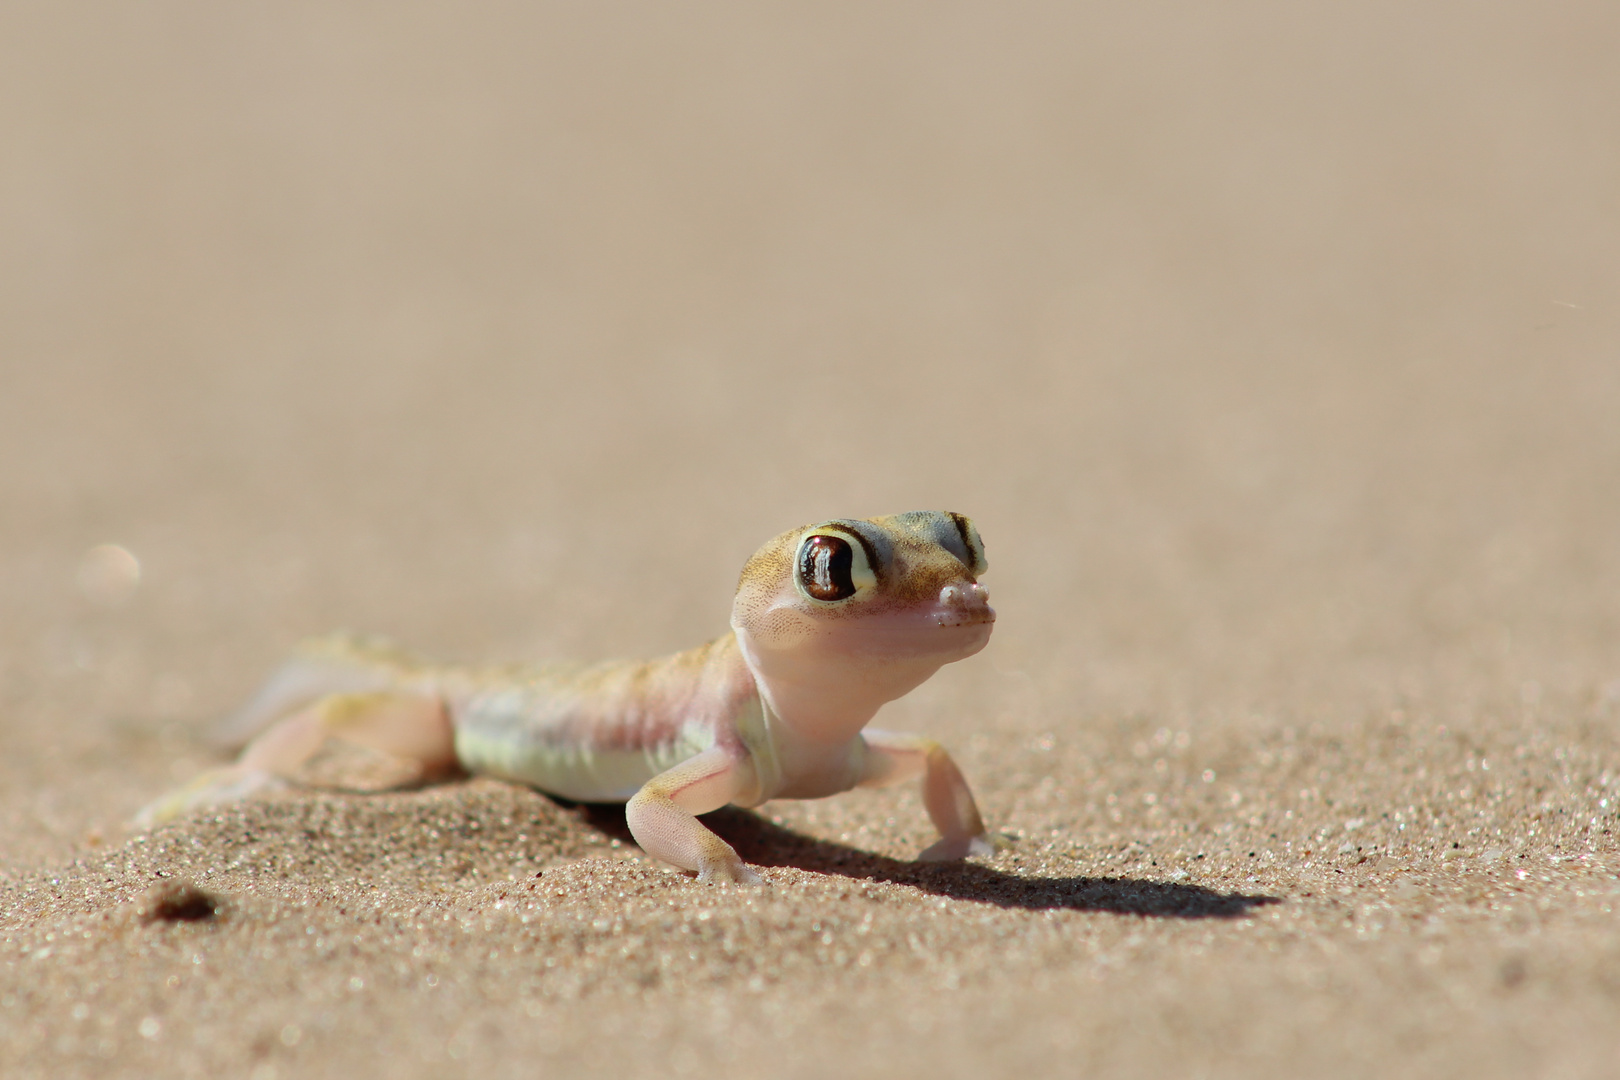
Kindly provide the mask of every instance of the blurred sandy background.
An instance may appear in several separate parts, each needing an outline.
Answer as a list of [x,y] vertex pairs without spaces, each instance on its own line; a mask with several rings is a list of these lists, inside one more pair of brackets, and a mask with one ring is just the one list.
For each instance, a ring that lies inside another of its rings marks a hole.
[[[1614,923],[1620,705],[1620,11],[1608,4],[850,5],[6,4],[0,15],[0,870],[6,904],[0,1061],[8,1075],[336,1075],[387,1058],[390,1076],[701,1070],[722,1075],[1297,1074],[1611,1075],[1619,1068],[1620,934]],[[796,835],[854,848],[852,878],[825,848],[785,862],[770,900],[713,899],[608,844],[613,829],[477,783],[373,802],[318,796],[144,839],[122,831],[128,812],[212,760],[198,736],[299,637],[341,626],[385,633],[430,654],[460,659],[656,654],[720,632],[739,565],[762,540],[805,521],[918,508],[968,512],[985,534],[999,624],[990,648],[896,706],[889,722],[945,737],[1017,848],[994,865],[1052,902],[997,905],[987,878],[882,884],[879,899],[850,898],[865,852],[903,861],[926,837],[910,793],[781,810]],[[378,805],[404,816],[460,807],[438,855],[513,812],[552,821],[554,848],[476,855],[441,880],[403,860],[379,879],[381,941],[331,970],[253,935],[351,915],[342,881],[374,872]],[[534,983],[529,921],[495,927],[507,965],[489,968],[459,945],[424,961],[412,904],[450,904],[475,923],[511,865],[548,865],[573,884],[543,933],[573,934],[578,980]],[[313,806],[358,816],[361,852],[323,878],[210,864],[217,829],[277,829]],[[237,899],[217,927],[138,927],[120,913],[182,851],[186,873]],[[679,974],[685,946],[651,985],[601,939],[632,931],[648,956],[674,938],[666,920],[705,903],[728,934],[700,982]],[[1092,899],[1165,882],[1280,900],[1225,919]],[[905,954],[833,952],[833,929],[865,921]],[[140,575],[95,561],[100,544],[123,545]]]

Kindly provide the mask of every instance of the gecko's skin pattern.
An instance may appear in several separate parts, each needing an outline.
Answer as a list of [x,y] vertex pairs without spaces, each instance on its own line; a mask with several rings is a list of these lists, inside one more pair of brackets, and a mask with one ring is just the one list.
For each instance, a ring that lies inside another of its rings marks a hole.
[[879,518],[826,521],[782,534],[759,549],[743,568],[728,633],[706,645],[654,661],[477,669],[422,664],[382,643],[342,637],[309,641],[223,729],[224,740],[247,747],[236,764],[210,773],[142,811],[137,823],[150,824],[293,778],[333,740],[358,745],[393,762],[399,780],[419,780],[460,770],[517,781],[569,800],[626,803],[630,831],[648,852],[715,882],[757,883],[762,879],[694,816],[725,805],[756,806],[772,798],[812,798],[921,776],[926,809],[942,836],[920,858],[939,861],[994,851],[965,781],[943,748],[927,739],[865,729],[879,707],[916,687],[942,665],[977,653],[987,641],[996,618],[978,578],[987,569],[982,542],[968,518],[945,512],[916,512]]

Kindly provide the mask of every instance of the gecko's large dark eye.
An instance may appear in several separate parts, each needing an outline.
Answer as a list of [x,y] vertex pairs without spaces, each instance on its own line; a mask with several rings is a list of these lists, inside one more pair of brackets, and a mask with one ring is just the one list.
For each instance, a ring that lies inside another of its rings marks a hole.
[[839,537],[819,534],[807,538],[801,546],[798,571],[805,591],[814,599],[822,601],[838,601],[854,595],[857,590],[852,576],[853,554],[850,544]]

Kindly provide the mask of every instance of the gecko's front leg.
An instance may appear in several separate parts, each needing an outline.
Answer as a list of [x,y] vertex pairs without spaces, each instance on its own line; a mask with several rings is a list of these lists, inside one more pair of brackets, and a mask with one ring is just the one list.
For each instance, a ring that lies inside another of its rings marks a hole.
[[996,854],[996,845],[986,830],[969,787],[959,768],[939,742],[922,737],[869,729],[863,735],[868,751],[864,774],[858,786],[879,787],[900,783],[919,775],[923,777],[923,794],[926,811],[942,838],[919,854],[918,861],[947,861]]
[[745,864],[732,847],[697,820],[696,816],[727,805],[755,785],[753,768],[745,753],[716,746],[649,780],[627,804],[626,819],[632,835],[647,853],[686,870],[697,871],[699,881],[755,885],[764,884],[761,876]]

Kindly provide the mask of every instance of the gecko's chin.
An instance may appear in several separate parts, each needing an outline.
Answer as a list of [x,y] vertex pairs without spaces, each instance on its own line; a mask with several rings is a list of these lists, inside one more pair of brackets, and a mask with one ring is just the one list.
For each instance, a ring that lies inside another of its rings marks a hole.
[[987,617],[969,621],[941,624],[941,629],[953,639],[950,643],[953,648],[954,655],[951,659],[961,659],[974,654],[983,649],[991,636],[995,619],[994,612],[989,612]]

